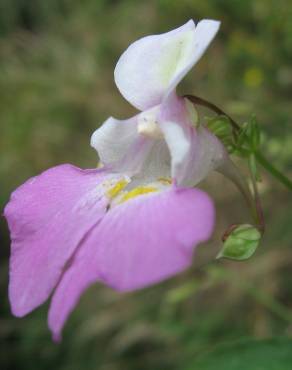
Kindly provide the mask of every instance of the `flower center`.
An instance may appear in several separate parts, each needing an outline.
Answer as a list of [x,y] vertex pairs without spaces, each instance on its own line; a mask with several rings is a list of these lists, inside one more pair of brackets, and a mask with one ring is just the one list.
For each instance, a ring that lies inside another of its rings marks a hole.
[[122,203],[126,201],[134,198],[138,196],[154,192],[157,192],[159,189],[153,186],[139,186],[127,192],[123,192],[122,196],[119,200],[119,203]]
[[171,180],[166,178],[161,178],[156,181],[152,183],[145,185],[138,186],[130,190],[126,190],[126,188],[129,183],[129,181],[125,179],[120,180],[112,186],[112,183],[109,187],[106,194],[110,201],[110,207],[115,206],[137,197],[151,193],[158,192],[165,190],[171,185]]
[[110,187],[110,188],[106,193],[107,196],[111,199],[115,198],[118,194],[122,192],[122,190],[126,187],[129,182],[129,181],[123,179],[119,181],[112,187]]

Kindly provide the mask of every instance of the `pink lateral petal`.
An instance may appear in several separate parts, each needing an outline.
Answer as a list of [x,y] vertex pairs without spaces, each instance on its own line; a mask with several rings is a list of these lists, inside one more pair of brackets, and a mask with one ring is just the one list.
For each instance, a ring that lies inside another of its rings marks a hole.
[[200,181],[204,180],[211,171],[216,170],[223,166],[228,159],[228,155],[224,146],[218,138],[202,125],[194,126],[191,114],[187,106],[187,100],[177,96],[173,93],[164,99],[161,107],[158,124],[163,132],[166,141],[171,155],[171,171],[172,177],[176,180],[178,185],[183,186],[196,186]]
[[5,209],[4,214],[8,222],[12,244],[11,249],[9,295],[12,311],[17,316],[24,316],[46,300],[59,280],[66,264],[88,231],[99,221],[106,211],[107,202],[97,185],[107,176],[103,170],[83,170],[67,164],[52,168],[29,180],[17,189],[12,195],[10,200]]
[[194,247],[199,243],[205,241],[209,238],[212,232],[214,223],[214,209],[213,204],[208,195],[197,189],[173,188],[160,193],[154,193],[135,198],[111,209],[96,228],[92,230],[75,256],[74,262],[64,275],[53,296],[49,314],[49,325],[55,339],[59,339],[62,328],[68,316],[75,306],[84,290],[97,281],[101,281],[113,288],[120,291],[129,291],[142,288],[165,279],[185,269],[191,264]]

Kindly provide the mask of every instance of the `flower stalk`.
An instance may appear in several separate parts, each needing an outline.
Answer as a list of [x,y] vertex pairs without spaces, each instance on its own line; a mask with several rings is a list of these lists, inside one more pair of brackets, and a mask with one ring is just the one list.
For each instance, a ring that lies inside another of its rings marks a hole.
[[[255,151],[254,155],[257,161],[262,167],[279,181],[283,185],[290,190],[292,190],[292,181],[277,169],[265,158],[261,152]],[[241,128],[239,124],[229,115],[220,108],[214,104],[200,97],[193,95],[185,95],[184,97],[188,98],[192,103],[203,106],[211,110],[219,115],[226,116],[229,120],[235,134],[238,134]]]
[[[253,193],[253,200],[252,205],[249,198],[244,194],[245,198],[247,201],[248,205],[251,209],[257,227],[259,231],[263,234],[265,229],[265,225],[263,213],[257,185],[257,181],[259,181],[257,174],[253,170],[252,165],[253,160],[259,163],[262,167],[279,181],[283,185],[290,190],[292,190],[292,181],[288,178],[271,164],[262,154],[258,149],[254,149],[248,154],[250,175],[251,175],[251,182]],[[227,117],[230,124],[232,128],[234,138],[237,138],[241,132],[241,126],[229,115],[216,105],[203,98],[193,95],[185,95],[184,97],[190,100],[194,104],[200,105],[205,107],[211,110],[217,114]],[[233,225],[224,233],[224,239],[228,235],[233,231]]]
[[255,154],[256,159],[259,164],[268,172],[278,180],[283,185],[290,190],[292,190],[292,181],[288,178],[271,164],[258,150]]

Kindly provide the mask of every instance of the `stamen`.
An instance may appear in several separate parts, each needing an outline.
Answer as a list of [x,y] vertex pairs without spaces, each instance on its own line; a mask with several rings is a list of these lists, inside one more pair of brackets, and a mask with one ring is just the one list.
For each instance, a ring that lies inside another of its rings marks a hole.
[[172,180],[170,178],[166,178],[162,177],[164,178],[158,178],[158,181],[164,185],[168,185],[172,184]]
[[112,187],[108,190],[106,194],[109,198],[113,199],[114,198],[128,185],[128,181],[124,179],[118,182]]
[[130,199],[132,199],[138,196],[143,195],[148,193],[157,192],[158,190],[157,188],[149,186],[139,186],[128,192],[123,195],[119,202],[120,203],[122,203]]
[[131,179],[123,179],[115,183],[111,182],[105,182],[103,185],[107,188],[106,194],[110,201],[108,208],[109,209],[120,204],[139,196],[164,190],[170,186],[173,181],[169,178],[160,178],[154,182],[144,186],[138,186],[130,190],[125,189],[129,183]]

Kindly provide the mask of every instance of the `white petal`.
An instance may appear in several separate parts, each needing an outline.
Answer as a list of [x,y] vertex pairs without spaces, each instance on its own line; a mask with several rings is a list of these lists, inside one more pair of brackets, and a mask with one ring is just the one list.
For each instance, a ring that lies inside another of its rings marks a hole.
[[126,154],[131,146],[135,141],[138,137],[137,128],[137,115],[131,118],[126,120],[118,120],[112,117],[108,118],[92,135],[90,144],[98,153],[100,160],[104,165],[111,166],[116,163],[120,161]]
[[204,127],[193,127],[187,100],[177,97],[173,93],[163,102],[161,110],[159,125],[163,133],[171,154],[171,175],[179,185],[190,186],[194,186],[205,178],[209,172],[220,167],[227,157],[224,147],[219,140]]
[[171,177],[171,159],[169,149],[164,139],[158,140],[152,140],[152,146],[148,153],[144,158],[144,162],[139,172],[136,173],[131,182],[130,187],[135,187],[146,183],[150,183],[156,181],[161,178],[170,179]]
[[185,43],[184,50],[180,56],[179,62],[171,80],[168,89],[168,93],[175,88],[184,77],[199,60],[201,58],[205,51],[216,35],[219,29],[220,25],[220,21],[210,20],[205,19],[199,22],[196,27],[193,33],[192,39]]
[[212,171],[217,169],[222,166],[224,162],[228,159],[227,153],[222,143],[218,140],[216,136],[209,132],[205,127],[201,126],[196,131],[192,132],[191,144],[192,148],[188,154],[187,163],[188,163],[185,168],[185,173],[183,181],[185,185],[195,185],[206,178],[208,174]]
[[164,127],[164,136],[169,148],[171,155],[171,159],[172,177],[176,178],[178,181],[181,177],[180,173],[184,166],[189,152],[191,148],[191,144],[189,139],[182,126],[176,122],[172,121],[166,121]]
[[120,58],[115,69],[115,82],[121,93],[130,103],[140,110],[147,109],[161,103],[163,97],[178,84],[191,68],[200,58],[218,31],[220,23],[212,20],[204,20],[198,23],[197,28],[194,22],[191,20],[179,28],[163,34],[147,36],[137,41],[130,45]]
[[[134,176],[133,182],[133,186],[145,182],[151,182],[161,177],[170,177],[170,154],[165,141],[159,137],[154,139],[149,133],[149,131],[145,126],[144,130],[138,130],[139,123],[143,117],[148,117],[154,114],[158,108],[155,108],[142,113],[127,120],[118,120],[111,117],[98,129],[94,132],[91,138],[91,146],[96,149],[102,164],[114,171],[122,172],[130,176]],[[150,128],[153,123],[149,121]]]

